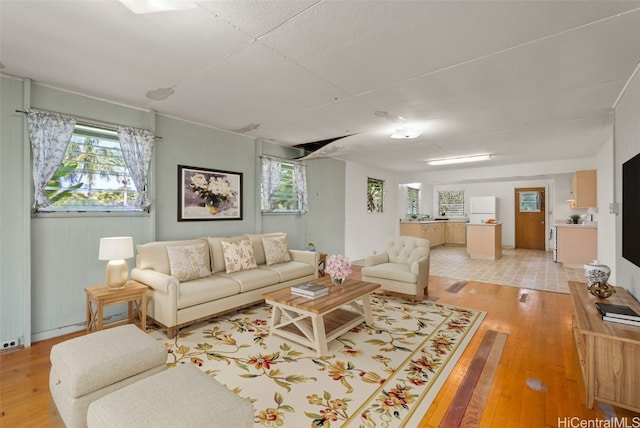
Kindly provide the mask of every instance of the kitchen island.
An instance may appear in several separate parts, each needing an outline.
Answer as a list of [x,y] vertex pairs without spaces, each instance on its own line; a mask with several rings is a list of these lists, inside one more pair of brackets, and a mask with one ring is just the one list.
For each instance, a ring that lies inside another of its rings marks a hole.
[[467,224],[467,253],[472,258],[496,260],[502,257],[502,222],[495,223],[471,223]]

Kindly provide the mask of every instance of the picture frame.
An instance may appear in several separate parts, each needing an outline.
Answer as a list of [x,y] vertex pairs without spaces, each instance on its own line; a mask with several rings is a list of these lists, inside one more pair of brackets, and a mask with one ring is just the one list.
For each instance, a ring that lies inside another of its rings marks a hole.
[[243,216],[242,190],[243,178],[243,173],[208,168],[178,165],[178,221],[205,221],[228,220],[242,220]]

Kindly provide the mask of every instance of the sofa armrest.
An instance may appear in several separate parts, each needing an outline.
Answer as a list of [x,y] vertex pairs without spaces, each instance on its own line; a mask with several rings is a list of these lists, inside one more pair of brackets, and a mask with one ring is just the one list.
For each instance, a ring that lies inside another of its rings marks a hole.
[[416,273],[418,276],[418,286],[426,290],[428,284],[429,276],[430,260],[430,256],[424,256],[415,261],[412,263],[410,268],[412,273]]
[[179,287],[179,281],[173,277],[151,269],[142,269],[137,267],[132,269],[131,274],[131,278],[148,286],[154,290],[168,294],[169,294],[171,289],[175,290],[176,294]]
[[317,268],[319,261],[319,253],[314,251],[310,251],[296,250],[290,249],[289,252],[292,261],[308,264]]
[[365,258],[365,267],[369,266],[373,266],[384,263],[388,263],[389,261],[388,255],[385,251],[385,253],[376,254]]

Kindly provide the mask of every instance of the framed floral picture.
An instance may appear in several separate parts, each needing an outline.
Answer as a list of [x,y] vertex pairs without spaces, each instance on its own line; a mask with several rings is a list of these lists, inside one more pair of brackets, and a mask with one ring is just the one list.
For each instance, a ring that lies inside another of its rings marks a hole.
[[242,220],[243,213],[242,206],[242,173],[187,166],[178,165],[178,221],[227,220]]

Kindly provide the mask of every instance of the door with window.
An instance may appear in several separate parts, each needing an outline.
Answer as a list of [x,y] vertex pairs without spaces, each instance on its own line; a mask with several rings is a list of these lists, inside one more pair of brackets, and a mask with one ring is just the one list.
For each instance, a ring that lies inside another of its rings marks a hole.
[[545,204],[545,188],[515,188],[515,247],[523,249],[545,250],[546,227]]

